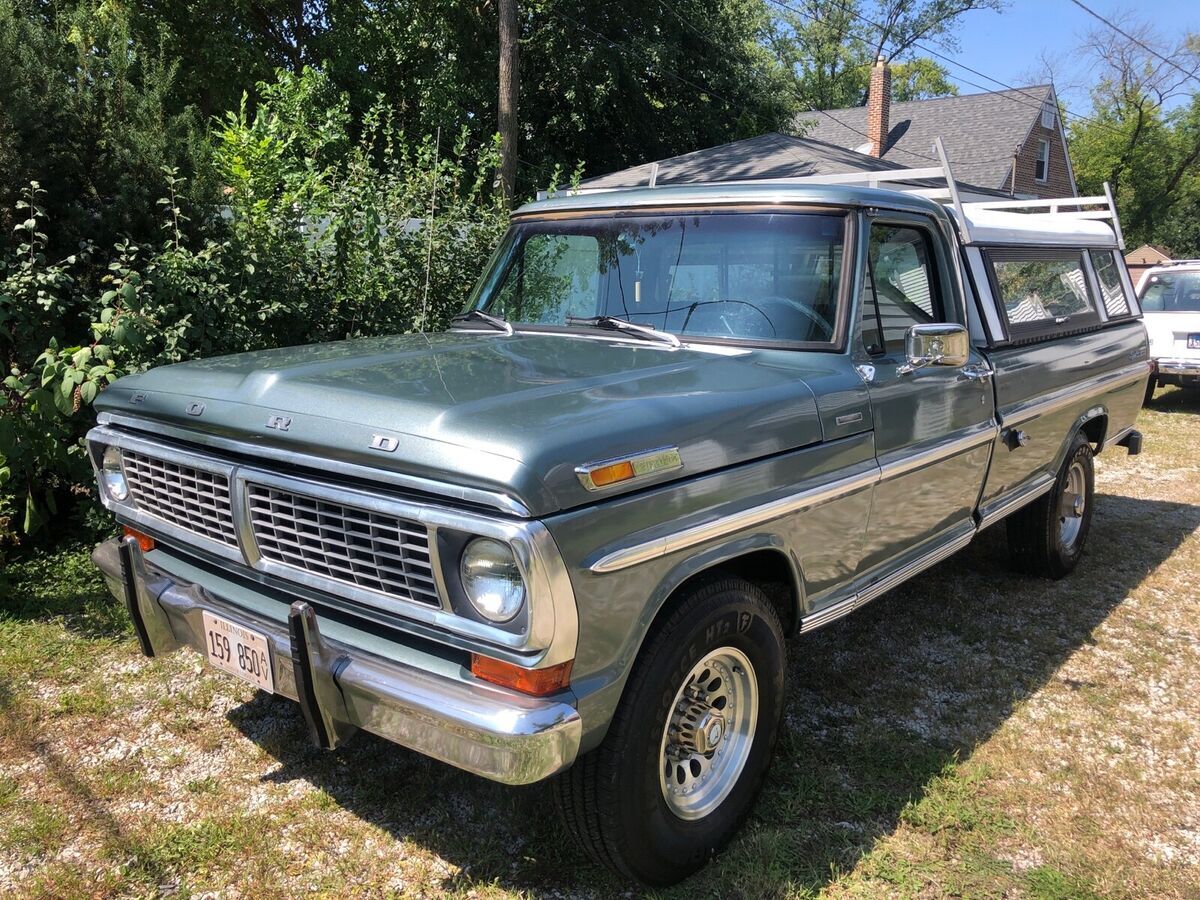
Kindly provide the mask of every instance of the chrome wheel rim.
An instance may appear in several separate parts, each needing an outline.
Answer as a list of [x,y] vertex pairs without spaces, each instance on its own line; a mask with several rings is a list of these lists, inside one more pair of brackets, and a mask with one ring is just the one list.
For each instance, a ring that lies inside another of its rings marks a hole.
[[1086,492],[1086,473],[1081,462],[1075,460],[1069,468],[1059,503],[1060,543],[1064,549],[1072,549],[1079,537],[1087,501]]
[[706,816],[723,802],[735,786],[744,768],[753,744],[757,720],[758,686],[753,667],[746,655],[736,648],[726,646],[712,651],[693,667],[677,692],[664,725],[660,748],[659,780],[664,799],[671,811],[681,819],[694,820]]

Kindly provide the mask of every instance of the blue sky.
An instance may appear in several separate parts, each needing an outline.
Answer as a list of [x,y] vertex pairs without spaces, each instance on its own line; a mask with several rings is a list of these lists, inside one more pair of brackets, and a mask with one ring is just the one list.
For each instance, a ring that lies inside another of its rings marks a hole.
[[[1089,29],[1106,27],[1068,0],[1010,0],[1003,12],[978,11],[965,14],[957,33],[960,50],[945,55],[958,59],[977,70],[1017,87],[1037,81],[1043,55],[1062,61],[1062,72],[1055,78],[1061,98],[1071,110],[1086,114],[1090,106],[1086,87],[1095,77],[1078,62],[1078,48]],[[1141,10],[1151,11],[1155,27],[1166,37],[1173,31],[1200,31],[1200,4],[1193,0],[1164,0],[1139,6],[1107,0],[1083,0],[1095,11],[1120,25],[1122,15]],[[974,82],[988,89],[998,89],[998,85],[951,65],[947,66],[962,93],[978,93],[980,89],[962,80]]]

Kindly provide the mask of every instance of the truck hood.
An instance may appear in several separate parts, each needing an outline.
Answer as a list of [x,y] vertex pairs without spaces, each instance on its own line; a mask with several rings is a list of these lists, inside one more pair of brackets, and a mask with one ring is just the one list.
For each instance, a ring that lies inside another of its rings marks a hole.
[[[367,339],[248,353],[169,366],[118,380],[96,400],[97,410],[145,419],[139,427],[152,433],[156,422],[211,435],[507,494],[538,516],[668,480],[686,477],[821,441],[823,431],[813,393],[798,372],[796,353],[711,346],[673,348],[648,342],[563,334],[505,334],[463,330],[445,333]],[[679,448],[684,468],[593,494],[582,486],[574,470],[580,465],[671,445]],[[273,415],[290,419],[285,430],[267,425]],[[371,449],[376,436],[382,436],[395,450]]]

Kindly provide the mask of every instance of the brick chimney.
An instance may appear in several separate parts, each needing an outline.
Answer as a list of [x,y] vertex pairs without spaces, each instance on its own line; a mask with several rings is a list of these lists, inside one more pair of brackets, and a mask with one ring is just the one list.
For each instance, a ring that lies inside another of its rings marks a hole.
[[892,79],[890,69],[884,57],[881,53],[871,71],[867,104],[867,135],[871,145],[869,154],[879,159],[884,155],[889,127]]

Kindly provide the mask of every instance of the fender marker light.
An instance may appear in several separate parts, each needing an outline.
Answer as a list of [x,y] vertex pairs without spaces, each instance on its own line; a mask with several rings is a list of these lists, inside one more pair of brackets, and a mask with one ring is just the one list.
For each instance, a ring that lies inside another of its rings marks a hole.
[[620,458],[606,460],[579,466],[575,471],[582,485],[589,491],[596,491],[608,486],[676,469],[682,468],[682,461],[678,447],[664,447]]
[[528,669],[509,663],[472,653],[471,660],[471,673],[479,679],[535,696],[544,696],[568,687],[573,664],[572,660],[542,669]]

